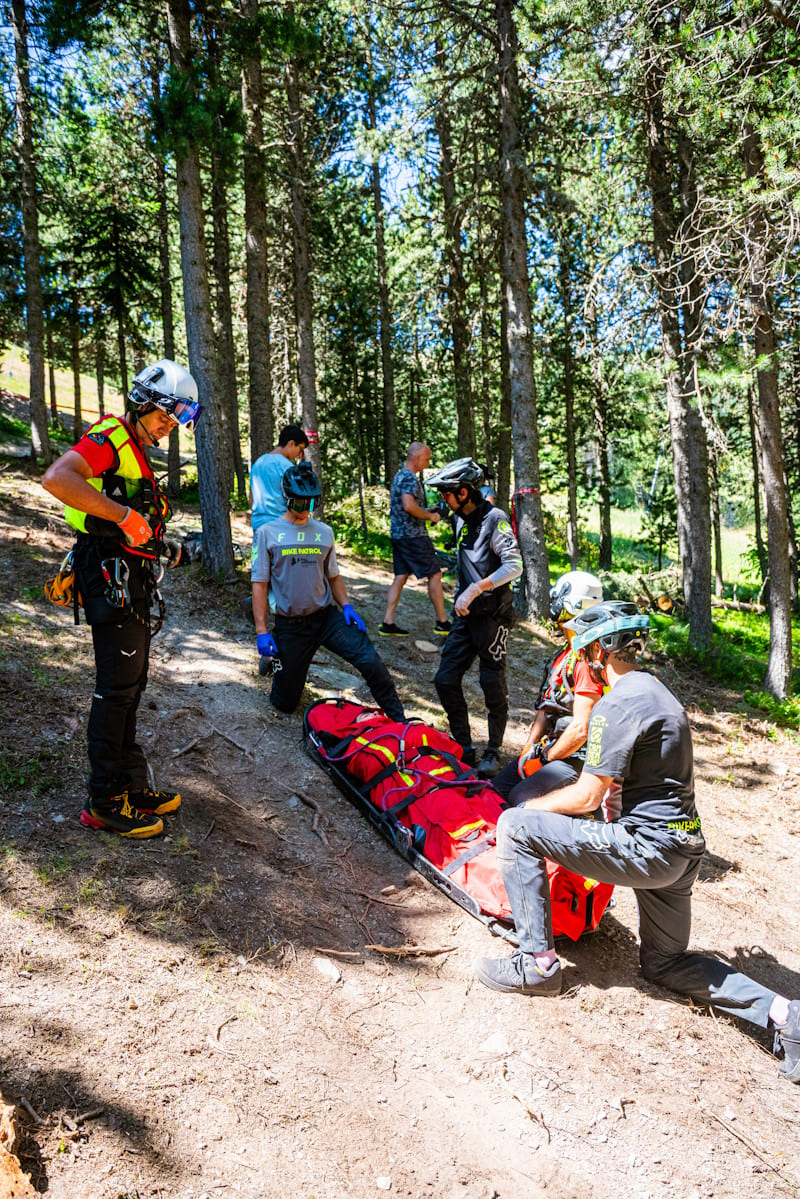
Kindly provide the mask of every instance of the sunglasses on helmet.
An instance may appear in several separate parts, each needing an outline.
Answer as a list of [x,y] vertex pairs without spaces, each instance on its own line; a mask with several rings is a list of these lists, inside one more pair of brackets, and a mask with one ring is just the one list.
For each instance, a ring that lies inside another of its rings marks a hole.
[[203,409],[198,401],[177,397],[162,396],[156,402],[159,408],[185,428],[191,431],[195,429]]

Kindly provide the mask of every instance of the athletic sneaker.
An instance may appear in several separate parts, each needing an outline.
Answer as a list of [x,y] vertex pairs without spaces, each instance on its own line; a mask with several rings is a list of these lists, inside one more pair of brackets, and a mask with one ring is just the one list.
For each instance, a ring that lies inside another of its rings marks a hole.
[[483,958],[475,961],[473,968],[475,976],[490,989],[505,993],[516,993],[528,996],[536,995],[553,996],[560,994],[562,980],[560,963],[556,960],[551,967],[544,970],[537,966],[532,955],[525,955],[517,949],[510,958],[500,959]]
[[383,622],[379,627],[379,634],[383,636],[390,636],[401,637],[409,635],[409,631],[402,628],[396,624]]
[[113,832],[126,837],[140,839],[156,836],[163,831],[163,821],[157,816],[143,812],[131,805],[127,792],[107,799],[88,799],[79,819],[85,827]]
[[141,790],[129,790],[128,797],[132,806],[144,813],[150,815],[162,815],[177,810],[181,804],[181,794],[154,790],[146,787]]
[[491,747],[487,747],[477,767],[476,773],[479,778],[484,779],[491,779],[500,771],[499,753]]
[[436,621],[433,631],[436,635],[447,636],[452,628],[452,622],[446,619],[441,621]]
[[789,1003],[789,1016],[787,1022],[775,1031],[774,1053],[778,1054],[783,1049],[784,1058],[779,1068],[779,1073],[793,1083],[800,1083],[800,1001],[794,1000]]

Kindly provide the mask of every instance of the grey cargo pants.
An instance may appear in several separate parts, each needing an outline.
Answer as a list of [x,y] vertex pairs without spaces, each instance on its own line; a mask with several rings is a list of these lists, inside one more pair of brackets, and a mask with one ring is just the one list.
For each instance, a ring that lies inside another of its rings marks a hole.
[[510,901],[522,953],[542,953],[553,946],[549,891],[544,856],[585,877],[634,889],[639,911],[640,963],[646,979],[765,1028],[775,993],[717,958],[687,951],[691,927],[691,893],[703,856],[691,845],[666,849],[638,832],[627,831],[619,822],[610,823],[515,807],[501,813],[497,828],[497,857]]

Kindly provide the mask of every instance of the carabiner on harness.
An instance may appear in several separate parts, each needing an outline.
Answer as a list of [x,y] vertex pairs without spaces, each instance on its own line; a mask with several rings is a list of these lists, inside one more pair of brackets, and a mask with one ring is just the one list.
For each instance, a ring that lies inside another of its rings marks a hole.
[[130,573],[128,563],[123,559],[118,557],[102,560],[100,564],[102,573],[106,584],[105,595],[107,602],[116,608],[122,609],[131,604],[128,582]]
[[151,624],[151,635],[155,636],[161,629],[166,615],[166,607],[158,585],[164,576],[164,566],[159,559],[150,565],[149,581],[147,590],[149,603],[151,610],[154,598],[158,606],[158,615],[156,621]]

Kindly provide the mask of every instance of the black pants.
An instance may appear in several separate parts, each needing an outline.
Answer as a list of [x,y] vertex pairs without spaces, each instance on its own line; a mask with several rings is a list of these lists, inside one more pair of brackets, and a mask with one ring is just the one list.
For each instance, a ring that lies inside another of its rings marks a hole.
[[[137,713],[141,696],[147,684],[150,644],[149,605],[147,594],[150,566],[134,555],[125,554],[116,541],[106,542],[80,534],[75,549],[76,577],[87,621],[92,629],[96,675],[87,731],[90,772],[88,781],[89,795],[100,800],[115,795],[127,788],[138,790],[147,785],[147,761],[136,739]],[[128,565],[131,605],[123,610],[114,608],[106,598],[106,584],[100,563],[121,554]]]
[[147,785],[147,761],[136,739],[137,713],[141,696],[147,684],[150,643],[149,614],[147,605],[139,602],[131,613],[119,623],[101,623],[92,625],[96,670],[95,688],[88,722],[89,792],[93,798],[107,798],[126,789],[139,790]]
[[567,760],[554,760],[524,779],[520,779],[518,771],[518,758],[510,762],[491,780],[490,785],[510,807],[519,806],[528,800],[548,793],[575,782],[579,776],[583,764],[578,760],[571,758]]
[[480,662],[479,680],[485,699],[488,715],[488,746],[499,752],[504,736],[508,714],[508,696],[505,674],[507,642],[513,618],[510,604],[494,615],[472,615],[456,617],[444,645],[439,668],[434,680],[437,692],[448,718],[452,737],[464,746],[472,745],[468,709],[462,687],[463,676],[478,656]]
[[403,707],[387,668],[367,635],[352,625],[347,625],[337,605],[330,605],[309,616],[299,619],[275,616],[274,637],[278,647],[282,669],[274,674],[270,696],[271,703],[281,711],[292,712],[298,705],[314,654],[322,645],[355,667],[363,677],[377,703],[392,720],[405,721]]

